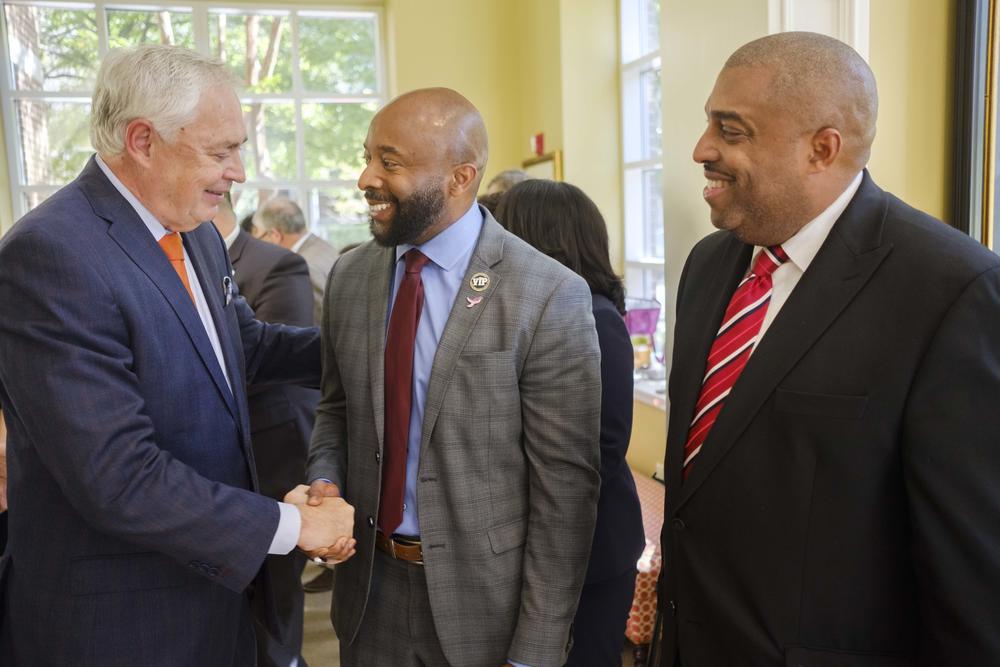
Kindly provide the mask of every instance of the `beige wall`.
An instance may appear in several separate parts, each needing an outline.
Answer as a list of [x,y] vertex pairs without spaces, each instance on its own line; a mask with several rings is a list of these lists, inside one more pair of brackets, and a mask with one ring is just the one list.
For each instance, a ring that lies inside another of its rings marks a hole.
[[949,218],[952,166],[952,101],[955,37],[956,0],[878,0],[871,3],[871,29],[870,62],[878,83],[880,104],[877,133],[869,169],[880,186],[892,192],[912,205],[943,219]]
[[519,163],[527,143],[521,134],[518,68],[519,48],[514,40],[519,12],[510,10],[513,4],[499,0],[419,0],[390,0],[386,3],[389,43],[390,95],[418,88],[432,86],[445,86],[458,90],[479,108],[486,122],[490,139],[490,157],[485,178],[488,179],[505,165]]
[[648,476],[652,476],[658,463],[664,463],[664,444],[666,440],[666,416],[663,410],[635,400],[633,407],[633,417],[632,436],[627,455],[627,462],[636,472]]

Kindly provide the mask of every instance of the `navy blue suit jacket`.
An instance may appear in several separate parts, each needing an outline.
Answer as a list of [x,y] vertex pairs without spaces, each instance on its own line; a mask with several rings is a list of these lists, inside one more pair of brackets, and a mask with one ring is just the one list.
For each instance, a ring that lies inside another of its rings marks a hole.
[[645,545],[645,540],[640,505],[633,477],[625,458],[630,440],[633,405],[633,354],[631,342],[623,319],[607,296],[592,294],[593,311],[601,353],[601,371],[602,389],[600,439],[601,463],[601,485],[594,539],[585,583],[601,581],[618,576],[635,567]]
[[223,290],[231,271],[224,243],[210,223],[182,236],[215,321],[232,390],[228,387],[204,328],[180,280],[140,218],[91,160],[78,178],[19,221],[0,243],[0,399],[8,424],[10,539],[2,564],[6,610],[1,654],[17,665],[232,665],[240,632],[245,629],[243,592],[258,573],[280,518],[276,502],[258,494],[249,434],[246,383],[265,381],[319,382],[319,342],[316,330],[261,324],[238,293],[228,303]]

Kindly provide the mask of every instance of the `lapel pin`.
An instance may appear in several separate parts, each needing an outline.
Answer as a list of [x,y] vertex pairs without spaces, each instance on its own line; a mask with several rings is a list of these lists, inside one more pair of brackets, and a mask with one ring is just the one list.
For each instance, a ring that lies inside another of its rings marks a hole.
[[489,286],[490,280],[489,275],[483,272],[478,272],[470,278],[469,284],[472,289],[477,292],[484,292]]
[[483,300],[483,296],[469,297],[467,295],[467,308],[471,308],[479,304]]
[[228,275],[223,277],[224,306],[229,306],[232,300],[233,296],[233,292],[232,279]]

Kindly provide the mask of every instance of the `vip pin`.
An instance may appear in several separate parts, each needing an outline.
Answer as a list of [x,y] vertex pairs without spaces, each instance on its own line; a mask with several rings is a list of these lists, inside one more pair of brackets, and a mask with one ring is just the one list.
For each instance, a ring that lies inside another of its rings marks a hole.
[[471,277],[469,283],[470,287],[475,291],[482,292],[489,288],[490,278],[486,273],[482,272],[478,272]]

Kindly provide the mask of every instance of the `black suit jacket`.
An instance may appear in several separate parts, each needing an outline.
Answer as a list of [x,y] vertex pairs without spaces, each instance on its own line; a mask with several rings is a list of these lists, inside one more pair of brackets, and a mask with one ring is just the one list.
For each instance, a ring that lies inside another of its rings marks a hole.
[[663,665],[672,665],[677,656],[685,667],[733,665],[878,665],[1000,665],[1000,410],[1000,260],[977,243],[879,189],[866,173],[860,188],[750,358],[685,482],[681,482],[683,446],[701,383],[706,357],[726,304],[748,264],[752,249],[724,231],[708,236],[693,249],[680,281],[672,372],[661,593],[667,622]]
[[632,423],[633,361],[632,345],[622,317],[607,296],[592,294],[593,311],[601,353],[601,371],[602,389],[600,439],[601,457],[601,483],[596,527],[585,583],[601,581],[620,575],[634,567],[645,545],[645,539],[640,506],[634,480],[625,458],[629,443]]
[[[286,492],[304,481],[306,460],[319,393],[317,389],[284,384],[252,385],[248,388],[248,398],[251,439],[262,494],[281,500]],[[308,327],[313,325],[313,298],[307,263],[302,257],[279,246],[261,241],[241,231],[229,250],[238,288],[260,321]]]

